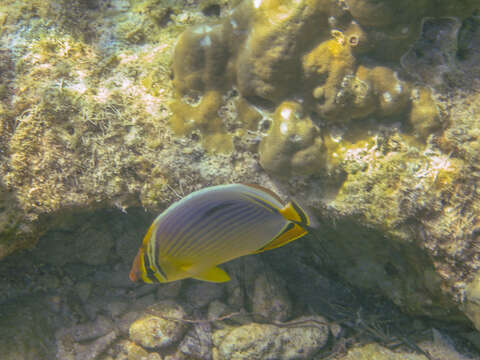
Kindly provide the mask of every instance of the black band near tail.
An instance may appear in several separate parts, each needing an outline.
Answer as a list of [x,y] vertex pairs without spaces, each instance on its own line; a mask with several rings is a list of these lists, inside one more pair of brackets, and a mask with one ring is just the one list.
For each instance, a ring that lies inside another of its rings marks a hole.
[[307,228],[310,222],[308,217],[303,209],[293,200],[291,200],[291,202],[292,206],[301,219],[299,223],[298,221],[298,225],[303,226],[301,227]]

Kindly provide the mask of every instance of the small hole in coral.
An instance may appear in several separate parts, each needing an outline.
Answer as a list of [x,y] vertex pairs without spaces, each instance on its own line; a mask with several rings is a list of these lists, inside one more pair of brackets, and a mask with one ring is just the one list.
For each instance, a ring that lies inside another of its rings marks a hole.
[[358,45],[359,43],[359,37],[355,35],[353,35],[349,37],[348,41],[350,46],[354,47]]
[[261,97],[255,95],[253,96],[247,96],[246,98],[248,102],[263,109],[272,110],[272,112],[275,108],[275,104],[271,101]]
[[192,133],[191,136],[191,140],[197,142],[200,140],[200,135],[196,133]]
[[218,17],[220,15],[221,9],[219,5],[217,4],[213,4],[206,7],[202,10],[202,13],[206,16],[214,16]]
[[391,276],[395,276],[399,274],[399,272],[397,268],[390,262],[389,262],[384,265],[384,269],[387,274],[387,275]]
[[66,128],[66,129],[69,134],[69,135],[73,135],[75,131],[73,127],[69,126]]
[[472,239],[476,241],[479,240],[480,240],[480,227],[476,228],[472,231]]
[[174,13],[172,9],[168,8],[161,17],[158,21],[158,25],[159,25],[162,27],[166,26],[172,19],[171,18],[171,17]]
[[424,53],[421,49],[415,49],[414,51],[416,56],[420,58],[424,57],[425,54]]
[[317,77],[315,79],[317,86],[321,86],[325,84],[328,79],[329,75],[329,71],[322,71],[317,73]]
[[232,89],[229,93],[229,97],[234,97],[238,96],[238,91],[236,89]]
[[98,2],[96,1],[98,0],[84,0],[84,2],[87,8],[90,9],[97,9],[99,6]]
[[271,125],[271,121],[268,119],[262,119],[259,124],[259,128],[260,132],[266,132],[270,129]]

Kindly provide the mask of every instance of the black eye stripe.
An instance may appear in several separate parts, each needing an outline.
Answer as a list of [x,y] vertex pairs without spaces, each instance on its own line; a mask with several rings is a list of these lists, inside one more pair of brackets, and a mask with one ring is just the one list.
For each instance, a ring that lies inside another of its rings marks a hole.
[[[145,253],[144,256],[144,261],[146,272],[146,274],[147,278],[153,282],[158,282],[158,279],[155,277],[154,272],[151,268],[150,265],[151,265],[148,257]],[[166,280],[166,275],[162,272],[164,271],[160,271],[162,275]]]

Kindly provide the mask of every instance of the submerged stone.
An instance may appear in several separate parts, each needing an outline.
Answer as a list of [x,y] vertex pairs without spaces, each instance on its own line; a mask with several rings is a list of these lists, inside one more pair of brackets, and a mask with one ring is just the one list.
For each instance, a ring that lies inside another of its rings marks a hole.
[[[214,351],[214,359],[221,360],[246,360],[275,359],[283,360],[304,359],[311,359],[313,355],[326,345],[329,334],[328,326],[318,325],[314,325],[311,327],[295,327],[294,325],[285,327],[278,327],[274,325],[251,323],[246,325],[233,328],[228,328],[216,331],[213,335]],[[324,322],[324,318],[318,317],[317,320]],[[293,321],[301,321],[302,317]]]
[[[185,315],[183,308],[179,305],[169,300],[165,300],[147,308],[142,316],[130,325],[129,332],[130,339],[144,347],[149,348],[160,348],[172,345],[180,340],[187,329],[186,323],[181,322]],[[164,317],[176,319],[177,320],[168,320]]]

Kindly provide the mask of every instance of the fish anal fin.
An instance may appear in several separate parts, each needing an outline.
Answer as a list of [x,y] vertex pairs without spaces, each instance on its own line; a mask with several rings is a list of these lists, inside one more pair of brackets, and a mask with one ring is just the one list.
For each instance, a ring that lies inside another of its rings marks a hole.
[[222,269],[218,267],[214,267],[198,272],[194,273],[196,274],[192,274],[192,278],[199,280],[218,283],[225,282],[229,281],[230,279],[229,275]]
[[291,223],[290,226],[285,229],[282,233],[269,243],[264,246],[260,249],[253,253],[256,254],[283,246],[305,235],[308,231],[304,229],[300,226],[296,224]]

